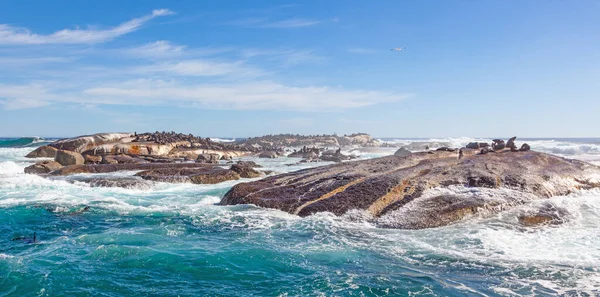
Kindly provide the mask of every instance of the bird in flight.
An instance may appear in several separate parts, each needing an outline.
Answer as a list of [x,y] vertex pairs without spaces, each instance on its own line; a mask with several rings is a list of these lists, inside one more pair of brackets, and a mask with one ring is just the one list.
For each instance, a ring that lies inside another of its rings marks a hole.
[[393,48],[389,50],[391,51],[401,51],[405,48],[398,47],[397,48]]

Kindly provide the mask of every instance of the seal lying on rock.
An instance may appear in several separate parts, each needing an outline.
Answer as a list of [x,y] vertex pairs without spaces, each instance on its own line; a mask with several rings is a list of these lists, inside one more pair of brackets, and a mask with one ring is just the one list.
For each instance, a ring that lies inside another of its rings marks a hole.
[[494,139],[492,142],[492,149],[495,151],[501,150],[505,148],[506,146],[504,140],[498,139]]

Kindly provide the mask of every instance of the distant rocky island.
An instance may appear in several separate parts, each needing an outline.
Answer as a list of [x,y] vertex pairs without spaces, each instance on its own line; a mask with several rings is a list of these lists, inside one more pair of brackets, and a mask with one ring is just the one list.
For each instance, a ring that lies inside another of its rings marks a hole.
[[357,133],[353,134],[341,136],[335,135],[307,135],[290,134],[268,135],[249,138],[237,143],[246,147],[270,149],[272,148],[291,147],[302,147],[306,146],[311,147],[325,147],[336,148],[353,146],[362,147],[377,147],[382,145],[382,142],[373,138],[369,134],[363,133]]

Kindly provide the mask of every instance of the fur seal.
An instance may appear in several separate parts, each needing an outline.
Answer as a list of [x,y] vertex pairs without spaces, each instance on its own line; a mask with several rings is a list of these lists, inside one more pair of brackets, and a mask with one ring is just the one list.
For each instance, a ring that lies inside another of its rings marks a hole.
[[34,232],[33,237],[17,237],[12,239],[11,241],[22,241],[26,243],[35,243],[37,241],[36,236],[36,232]]
[[494,139],[492,142],[492,149],[495,151],[504,149],[506,146],[504,140],[498,139]]
[[530,150],[530,146],[526,143],[524,143],[518,151],[528,151]]
[[517,151],[517,147],[514,142],[516,138],[516,136],[511,138],[507,141],[506,146],[506,148],[509,148],[512,152]]
[[463,158],[464,154],[463,156],[463,150],[461,149],[459,149],[459,153],[458,158],[459,160]]

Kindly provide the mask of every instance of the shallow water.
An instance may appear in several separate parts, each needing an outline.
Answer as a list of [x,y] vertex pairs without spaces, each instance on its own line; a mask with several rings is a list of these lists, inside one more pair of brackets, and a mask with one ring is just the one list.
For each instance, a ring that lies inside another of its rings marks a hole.
[[[600,191],[586,191],[518,207],[500,214],[476,218],[446,227],[423,230],[402,230],[380,229],[350,214],[340,217],[325,213],[303,218],[278,211],[248,206],[215,206],[222,196],[235,182],[212,185],[173,184],[159,183],[141,189],[93,188],[81,182],[72,183],[65,178],[51,180],[21,173],[31,161],[22,157],[32,148],[0,148],[0,296],[332,296],[599,296],[600,285]],[[570,213],[564,225],[523,229],[515,220],[519,213],[536,207],[548,201]],[[317,165],[286,166],[297,160],[283,158],[274,160],[252,159],[265,165],[265,169],[286,172]],[[35,231],[38,242],[31,244],[10,239],[21,236],[32,236]],[[571,157],[595,158],[593,152],[588,151]],[[131,176],[134,172],[123,172],[114,176]],[[374,157],[378,154],[366,153],[363,158]],[[91,206],[89,211],[79,212],[85,206]]]

